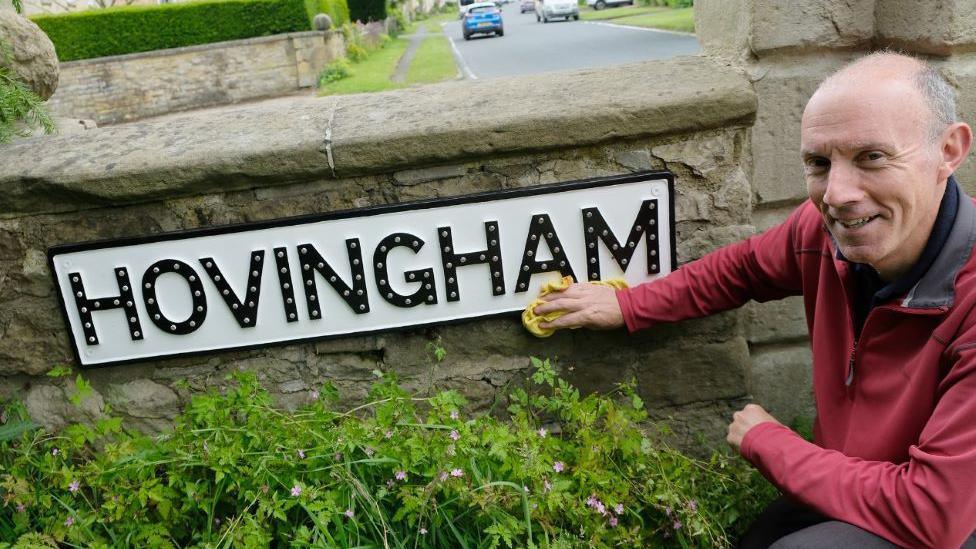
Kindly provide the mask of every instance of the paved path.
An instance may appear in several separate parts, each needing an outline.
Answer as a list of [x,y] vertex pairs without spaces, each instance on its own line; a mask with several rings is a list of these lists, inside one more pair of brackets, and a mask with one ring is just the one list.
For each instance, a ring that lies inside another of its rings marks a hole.
[[409,68],[423,39],[427,37],[428,33],[423,25],[418,25],[417,29],[414,34],[409,35],[410,41],[404,53],[399,60],[391,80],[396,83],[401,83],[405,82]]

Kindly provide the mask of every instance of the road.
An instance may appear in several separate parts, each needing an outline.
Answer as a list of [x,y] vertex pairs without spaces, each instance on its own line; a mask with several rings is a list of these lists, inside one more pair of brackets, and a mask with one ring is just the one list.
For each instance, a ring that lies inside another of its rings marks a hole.
[[529,74],[576,68],[590,68],[684,55],[693,55],[699,53],[699,45],[695,36],[638,28],[613,26],[600,22],[570,21],[553,21],[547,24],[537,22],[534,13],[519,14],[519,4],[515,2],[503,6],[504,37],[475,35],[469,42],[463,39],[460,21],[444,24],[444,32],[453,44],[463,72],[467,78],[489,78],[508,75]]

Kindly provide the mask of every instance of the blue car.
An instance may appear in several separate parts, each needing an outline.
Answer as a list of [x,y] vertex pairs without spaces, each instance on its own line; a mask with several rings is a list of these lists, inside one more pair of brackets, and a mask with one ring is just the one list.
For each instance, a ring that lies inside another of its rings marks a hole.
[[475,34],[494,34],[498,36],[504,36],[504,30],[501,12],[494,2],[479,2],[470,5],[465,12],[462,21],[462,30],[465,40],[470,40],[471,36]]

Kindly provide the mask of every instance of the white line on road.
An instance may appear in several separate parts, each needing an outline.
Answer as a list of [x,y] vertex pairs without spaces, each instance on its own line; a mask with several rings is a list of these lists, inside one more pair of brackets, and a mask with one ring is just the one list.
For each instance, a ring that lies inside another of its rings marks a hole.
[[695,34],[683,32],[661,29],[650,28],[604,22],[596,21],[583,21],[583,23],[610,27],[623,28],[635,30],[663,33],[685,36],[695,37]]
[[[478,78],[470,69],[456,45],[454,38],[448,37],[451,46],[457,62],[465,77],[473,80]],[[441,23],[443,28],[447,23]]]

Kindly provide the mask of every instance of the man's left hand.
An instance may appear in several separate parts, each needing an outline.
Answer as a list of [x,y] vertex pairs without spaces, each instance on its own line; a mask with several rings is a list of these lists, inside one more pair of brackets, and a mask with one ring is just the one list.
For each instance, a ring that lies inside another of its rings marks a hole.
[[727,442],[738,452],[744,437],[749,430],[760,423],[769,422],[780,423],[760,406],[756,404],[748,404],[741,410],[733,414],[733,420],[728,429]]

